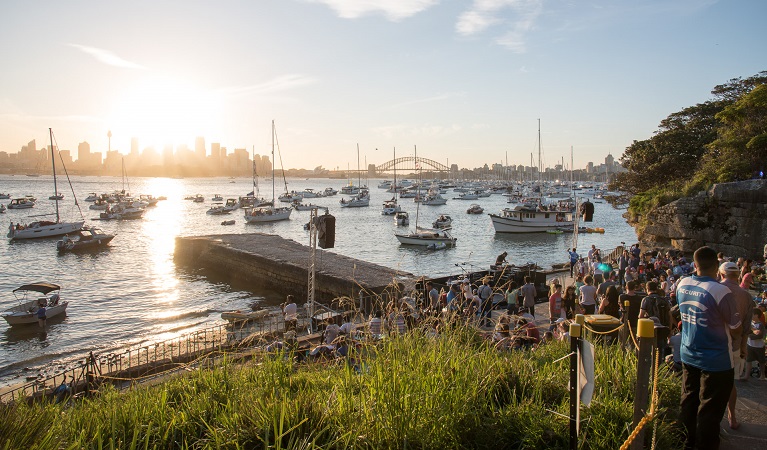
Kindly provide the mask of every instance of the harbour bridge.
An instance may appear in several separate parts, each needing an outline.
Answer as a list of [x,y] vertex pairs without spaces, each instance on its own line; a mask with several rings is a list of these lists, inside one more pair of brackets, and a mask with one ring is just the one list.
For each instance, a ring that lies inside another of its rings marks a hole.
[[376,167],[376,172],[381,173],[393,171],[395,167],[399,170],[417,170],[421,169],[429,171],[449,171],[449,167],[436,161],[422,157],[406,156],[394,159],[377,166]]

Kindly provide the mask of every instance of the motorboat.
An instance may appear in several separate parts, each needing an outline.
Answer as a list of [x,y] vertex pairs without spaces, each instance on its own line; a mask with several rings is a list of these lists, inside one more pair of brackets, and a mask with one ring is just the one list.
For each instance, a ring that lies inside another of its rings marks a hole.
[[226,226],[233,225],[235,224],[235,220],[225,220],[227,221],[222,221],[221,224],[222,226]]
[[454,200],[476,200],[480,197],[479,196],[476,192],[466,192],[461,194],[457,197],[453,197]]
[[347,200],[343,199],[339,202],[341,207],[345,208],[352,207],[369,207],[370,198],[368,192],[363,189],[360,193],[351,198]]
[[100,213],[100,220],[133,220],[142,218],[145,211],[145,209],[134,205],[133,202],[123,201],[114,206],[108,205],[104,212]]
[[301,201],[303,198],[303,194],[295,191],[286,192],[277,197],[280,202],[287,203],[291,203],[295,201]]
[[216,202],[223,202],[223,198],[220,194],[216,194],[212,197],[211,201]]
[[109,204],[107,200],[106,199],[102,199],[100,198],[90,205],[89,204],[89,209],[92,210],[106,210],[106,209]]
[[101,229],[88,227],[80,230],[74,234],[75,240],[69,235],[65,235],[63,239],[57,242],[56,250],[60,253],[71,251],[75,251],[98,248],[106,246],[114,237],[114,235],[105,233]]
[[247,223],[262,223],[279,221],[284,220],[288,220],[293,209],[289,207],[280,207],[267,206],[263,207],[257,207],[246,210],[244,217]]
[[316,192],[312,189],[310,188],[306,188],[301,194],[303,199],[310,198],[317,198],[322,196],[322,194],[318,192]]
[[57,194],[55,195],[49,196],[49,200],[53,200],[57,201],[65,199],[63,194]]
[[402,245],[411,245],[427,247],[431,245],[443,245],[447,247],[451,247],[455,245],[457,239],[451,235],[449,230],[445,229],[432,229],[416,227],[416,230],[408,234],[394,234]]
[[333,196],[337,194],[338,192],[337,190],[332,188],[333,187],[327,187],[323,192],[324,196]]
[[467,214],[481,214],[485,211],[484,210],[480,205],[476,204],[472,204],[467,210]]
[[438,193],[431,193],[425,197],[421,202],[423,205],[434,206],[444,205],[447,203],[447,199],[443,197]]
[[238,200],[234,198],[230,198],[228,199],[227,199],[224,205],[224,208],[230,212],[236,210],[240,207]]
[[409,225],[409,216],[408,212],[404,211],[403,211],[396,213],[395,218],[396,224],[399,226],[405,226]]
[[452,222],[452,218],[448,215],[440,215],[432,224],[434,228],[443,229],[448,228],[451,226]]
[[10,199],[11,195],[6,193],[0,193],[0,199]]
[[307,204],[302,203],[299,201],[294,201],[291,205],[295,210],[300,211],[309,211],[313,209],[320,209],[327,210],[328,208],[324,206],[320,206],[312,204],[311,203]]
[[30,200],[26,198],[15,198],[17,199],[12,199],[10,203],[8,204],[7,209],[29,209],[35,207],[35,202]]
[[391,198],[393,199],[384,201],[382,209],[382,215],[394,215],[399,212],[401,212],[401,206],[397,203],[396,198]]
[[200,194],[198,194],[193,197],[192,201],[196,203],[203,203],[205,200],[204,196]]
[[218,203],[213,203],[213,204],[208,210],[206,213],[208,215],[221,215],[230,214],[231,210],[227,209],[223,203],[221,202],[216,202]]
[[65,313],[68,305],[68,301],[61,301],[60,296],[61,286],[52,283],[40,282],[24,285],[12,291],[19,304],[5,311],[2,315],[9,325],[14,326],[34,324],[38,323],[38,313],[41,308],[45,307],[45,318],[50,319]]
[[89,194],[84,200],[84,201],[89,202],[94,202],[98,200],[100,196],[95,193],[89,193]]

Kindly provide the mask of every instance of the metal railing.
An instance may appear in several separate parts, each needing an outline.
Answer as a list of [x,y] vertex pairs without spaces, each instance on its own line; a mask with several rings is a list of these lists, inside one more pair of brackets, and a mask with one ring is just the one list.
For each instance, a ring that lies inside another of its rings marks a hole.
[[[285,323],[281,315],[277,315],[258,322],[242,321],[219,325],[195,331],[172,339],[129,347],[127,350],[98,354],[91,353],[85,357],[72,362],[68,368],[57,372],[51,376],[34,380],[14,387],[0,394],[0,403],[8,402],[16,399],[49,395],[59,386],[64,384],[69,387],[70,393],[87,392],[91,385],[109,381],[119,389],[127,387],[142,379],[189,362],[216,351],[226,351],[239,347],[244,342],[252,340],[255,344],[260,336],[264,337],[284,331]],[[299,332],[306,329],[299,328]]]

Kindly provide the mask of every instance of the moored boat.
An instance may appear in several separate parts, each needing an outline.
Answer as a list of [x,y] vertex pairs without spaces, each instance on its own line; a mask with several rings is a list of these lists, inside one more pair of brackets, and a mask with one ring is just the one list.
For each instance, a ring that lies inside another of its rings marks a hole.
[[[42,318],[49,319],[65,313],[69,302],[60,300],[60,286],[52,283],[43,282],[39,282],[24,285],[12,291],[19,303],[18,305],[7,310],[2,314],[4,319],[12,326],[35,324],[38,323],[40,309],[45,308]],[[42,296],[37,296],[29,293],[35,293],[42,294]],[[35,298],[29,299],[34,296]]]
[[98,228],[83,228],[74,234],[75,240],[69,235],[65,235],[63,239],[57,242],[57,251],[61,253],[71,251],[75,251],[98,248],[106,246],[115,236],[107,233]]
[[467,210],[467,214],[481,214],[485,211],[484,210],[480,205],[476,204],[472,204]]
[[439,229],[441,230],[416,227],[416,230],[408,234],[394,234],[400,243],[406,245],[426,246],[435,245],[450,247],[454,246],[457,239],[450,234],[449,230],[445,229]]
[[432,224],[434,228],[443,229],[451,227],[452,223],[452,219],[449,215],[445,215],[443,214],[438,217]]

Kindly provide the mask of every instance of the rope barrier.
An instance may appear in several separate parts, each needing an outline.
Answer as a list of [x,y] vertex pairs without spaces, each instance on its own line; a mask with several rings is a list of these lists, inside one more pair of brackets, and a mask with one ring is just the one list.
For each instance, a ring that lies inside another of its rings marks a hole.
[[625,323],[624,323],[617,327],[611,330],[603,332],[597,331],[589,327],[584,323],[583,326],[584,328],[594,334],[600,335],[604,335],[613,333],[618,331],[625,326]]
[[[659,356],[661,355],[657,348],[655,351],[655,364],[653,376],[653,389],[651,397],[651,403],[649,411],[640,421],[635,428],[630,434],[627,439],[620,448],[620,450],[626,450],[636,438],[639,433],[648,422],[654,419],[659,398],[658,391]],[[655,445],[655,433],[653,433],[653,449]]]

